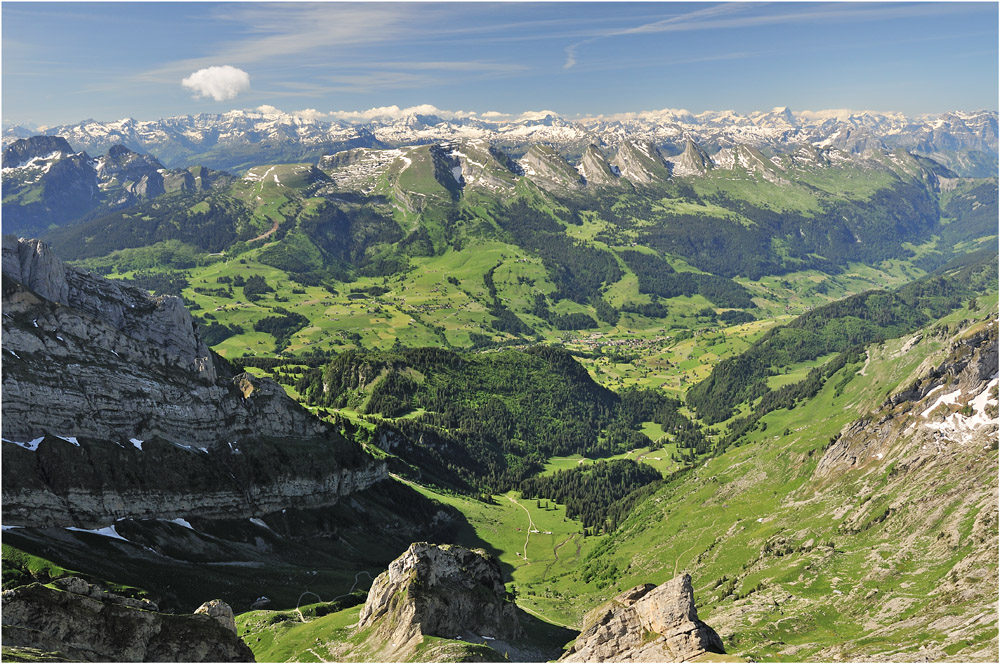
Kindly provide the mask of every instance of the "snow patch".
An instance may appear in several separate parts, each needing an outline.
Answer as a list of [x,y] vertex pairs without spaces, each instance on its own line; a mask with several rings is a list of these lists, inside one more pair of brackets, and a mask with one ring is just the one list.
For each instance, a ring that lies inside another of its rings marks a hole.
[[129,541],[118,533],[113,525],[100,529],[86,529],[74,527],[67,527],[66,530],[89,533],[129,542]]
[[193,531],[195,530],[191,524],[186,520],[182,518],[176,518],[168,521],[175,524],[176,524]]
[[129,441],[134,447],[140,451],[142,451],[142,446],[144,442],[143,440],[135,438],[130,438]]
[[253,524],[270,531],[272,530],[264,521],[258,518],[250,518],[249,521]]
[[26,442],[22,442],[6,439],[2,439],[3,442],[11,443],[22,447],[31,451],[37,451],[39,444],[44,440],[44,436]]
[[64,436],[56,435],[56,437],[61,439],[75,446],[80,447],[80,445],[76,437],[70,436]]

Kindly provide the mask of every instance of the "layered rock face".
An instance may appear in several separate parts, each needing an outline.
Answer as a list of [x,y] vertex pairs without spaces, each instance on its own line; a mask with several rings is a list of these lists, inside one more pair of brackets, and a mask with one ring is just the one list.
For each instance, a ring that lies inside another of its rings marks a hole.
[[690,575],[683,574],[659,586],[647,584],[622,593],[608,604],[591,611],[584,619],[584,628],[571,649],[559,660],[571,662],[635,661],[646,662],[687,661],[706,653],[725,653],[722,641],[713,629],[698,619],[694,601]]
[[470,550],[456,546],[439,546],[421,542],[412,544],[406,552],[390,564],[389,569],[375,579],[359,619],[358,629],[374,628],[377,634],[399,650],[420,642],[423,636],[511,641],[521,635],[515,604],[507,600],[499,564],[482,550]]
[[385,466],[364,455],[359,447],[294,403],[275,382],[239,373],[208,349],[182,302],[176,297],[153,297],[144,291],[63,265],[41,242],[5,236],[3,242],[3,495],[5,524],[37,526],[104,526],[119,518],[254,517],[291,506],[313,507],[332,504],[387,477]]
[[141,601],[115,595],[75,577],[58,580],[62,588],[58,590],[36,583],[3,592],[3,645],[7,648],[31,648],[75,661],[140,662],[208,661],[217,662],[254,662],[253,653],[232,630],[223,625],[217,614],[227,614],[232,623],[232,612],[227,605],[216,600],[209,611],[193,615],[160,614],[153,605],[137,605]]

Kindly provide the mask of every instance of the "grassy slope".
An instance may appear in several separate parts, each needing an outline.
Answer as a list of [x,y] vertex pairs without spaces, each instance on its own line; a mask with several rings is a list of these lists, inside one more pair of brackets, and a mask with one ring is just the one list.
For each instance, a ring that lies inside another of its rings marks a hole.
[[[891,467],[823,488],[812,475],[829,439],[860,414],[876,408],[896,387],[905,382],[929,355],[946,350],[949,338],[929,335],[906,352],[901,352],[910,336],[874,347],[865,376],[856,376],[837,397],[834,387],[845,374],[859,372],[861,365],[846,366],[812,401],[792,410],[777,411],[765,417],[766,430],[753,432],[750,443],[708,461],[637,508],[615,536],[605,539],[582,569],[559,581],[557,588],[590,595],[587,604],[595,605],[640,582],[663,582],[682,570],[692,572],[701,617],[721,631],[729,649],[749,658],[800,661],[827,656],[837,647],[848,656],[902,647],[914,653],[924,643],[942,642],[947,635],[942,627],[908,635],[905,629],[892,629],[895,620],[917,616],[931,606],[941,613],[970,617],[984,606],[960,601],[942,611],[933,593],[943,576],[976,547],[969,538],[974,513],[964,512],[958,524],[960,545],[943,556],[929,551],[935,531],[906,531],[905,516],[852,534],[841,527],[847,517],[887,484]],[[996,449],[980,454],[970,483],[988,493],[996,484]],[[603,591],[579,583],[587,569],[616,569],[615,582]],[[989,314],[997,298],[979,298],[978,318]],[[963,499],[946,482],[939,487],[957,507]],[[968,310],[949,317],[956,323]]]

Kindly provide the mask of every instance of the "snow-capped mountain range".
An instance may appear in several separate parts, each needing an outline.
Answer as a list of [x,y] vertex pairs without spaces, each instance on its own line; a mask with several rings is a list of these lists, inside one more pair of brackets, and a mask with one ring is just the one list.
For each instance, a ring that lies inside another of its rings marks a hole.
[[616,148],[626,140],[652,143],[668,152],[681,152],[690,138],[710,154],[740,144],[782,153],[806,144],[858,153],[868,150],[901,148],[937,159],[960,174],[982,176],[996,174],[998,143],[998,115],[997,111],[949,112],[941,115],[910,118],[898,113],[857,112],[845,110],[793,112],[783,107],[743,115],[732,111],[693,113],[671,109],[570,120],[550,111],[527,113],[515,118],[457,114],[425,106],[418,109],[387,109],[385,113],[324,114],[313,111],[288,113],[267,106],[258,109],[140,121],[129,118],[110,122],[88,121],[38,130],[17,126],[3,130],[4,147],[21,137],[39,134],[63,136],[75,149],[99,154],[116,144],[157,156],[167,167],[200,163],[216,168],[236,169],[257,163],[302,161],[352,147],[392,147],[453,140],[481,139],[522,154],[535,144],[547,144],[566,156],[581,157],[589,144]]

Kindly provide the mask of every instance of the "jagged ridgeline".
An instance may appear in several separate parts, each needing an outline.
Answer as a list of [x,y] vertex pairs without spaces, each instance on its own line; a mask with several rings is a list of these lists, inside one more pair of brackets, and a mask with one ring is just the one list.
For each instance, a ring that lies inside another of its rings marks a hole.
[[[73,188],[48,182],[57,165],[75,158],[64,149],[50,152],[52,137],[39,137],[9,147],[5,183],[30,191],[93,189],[106,199],[118,190],[134,192],[109,208],[103,203],[77,216],[50,215],[49,239],[62,255],[93,271],[183,296],[189,307],[201,310],[224,354],[253,354],[262,334],[272,337],[275,351],[338,350],[353,346],[436,345],[466,348],[580,330],[608,331],[663,326],[691,327],[695,310],[741,310],[744,322],[771,293],[761,280],[814,270],[822,278],[812,293],[826,293],[826,282],[862,263],[883,270],[889,260],[930,271],[991,234],[989,210],[996,210],[996,181],[961,178],[934,161],[902,151],[855,154],[810,146],[777,150],[739,145],[710,153],[689,141],[678,156],[647,142],[624,139],[615,147],[586,146],[579,163],[551,147],[524,145],[507,153],[487,141],[474,140],[389,149],[357,148],[328,155],[314,163],[254,166],[240,178],[202,175],[189,186],[136,188],[136,180],[167,176],[138,168],[150,160],[118,148],[76,180]],[[243,267],[268,275],[271,295],[245,303],[223,283]],[[328,304],[359,305],[365,294],[378,299],[351,325],[333,325]],[[291,324],[277,307],[306,318]],[[413,320],[410,330],[399,324],[403,315]]]
[[584,454],[593,457],[605,457],[653,444],[639,429],[643,421],[657,422],[681,447],[707,451],[707,440],[691,422],[677,411],[681,403],[653,390],[628,390],[618,394],[596,383],[587,372],[565,349],[542,346],[527,350],[472,354],[431,348],[407,349],[396,351],[352,351],[341,354],[323,368],[306,371],[294,386],[310,405],[353,409],[368,415],[371,422],[392,421],[392,427],[375,430],[372,442],[419,469],[420,476],[446,485],[499,493],[517,487],[520,481],[538,470],[553,455]]

